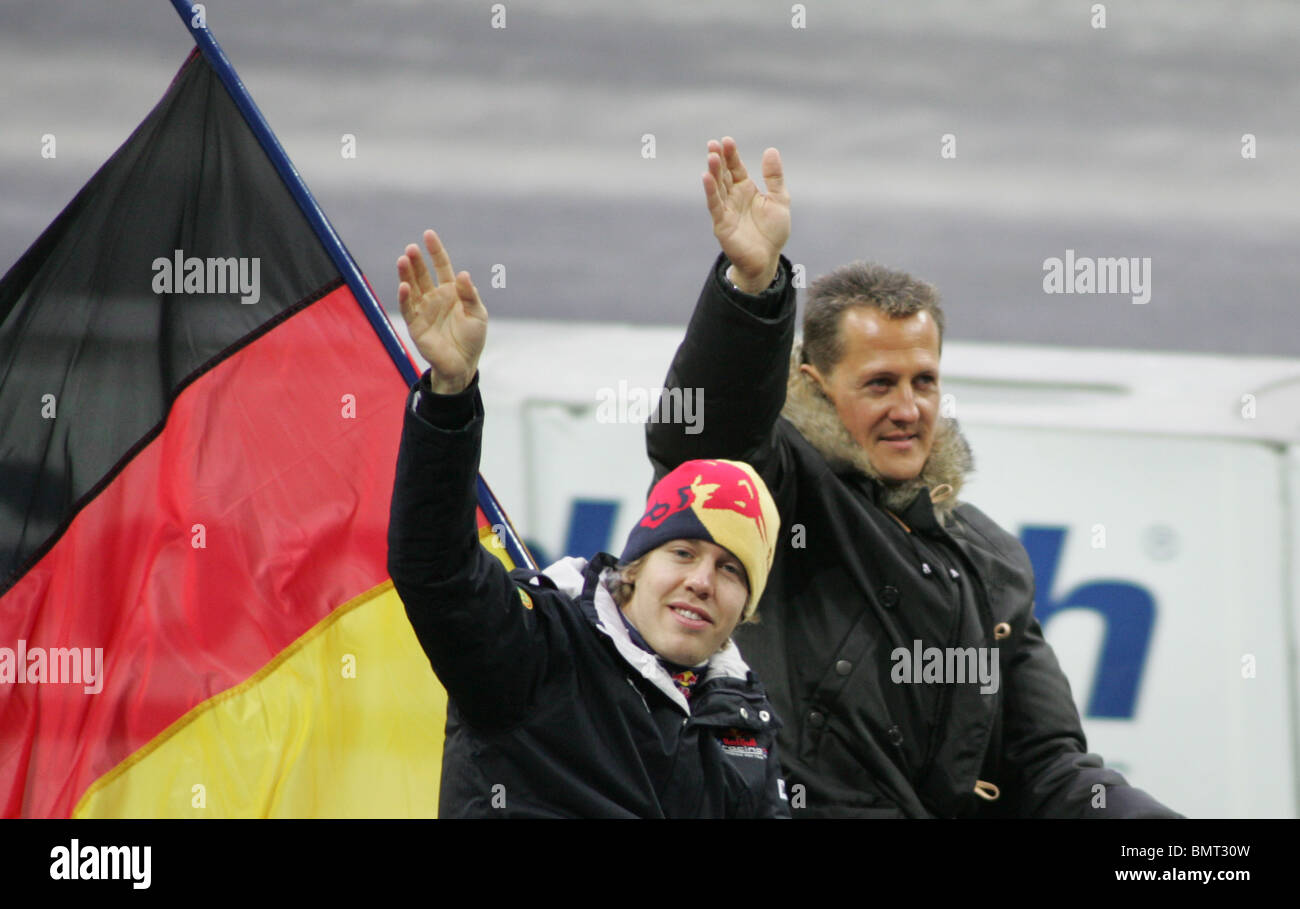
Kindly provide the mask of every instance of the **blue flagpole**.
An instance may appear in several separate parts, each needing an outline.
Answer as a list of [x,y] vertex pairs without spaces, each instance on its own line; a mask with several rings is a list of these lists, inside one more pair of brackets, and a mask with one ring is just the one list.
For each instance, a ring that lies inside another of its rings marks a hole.
[[[342,276],[406,383],[411,386],[420,377],[406,354],[380,303],[374,296],[357,265],[314,198],[204,21],[199,25],[191,0],[170,0],[191,34],[200,52],[219,78]],[[499,534],[514,564],[521,567],[537,567],[481,474],[478,479],[478,504],[489,522]]]

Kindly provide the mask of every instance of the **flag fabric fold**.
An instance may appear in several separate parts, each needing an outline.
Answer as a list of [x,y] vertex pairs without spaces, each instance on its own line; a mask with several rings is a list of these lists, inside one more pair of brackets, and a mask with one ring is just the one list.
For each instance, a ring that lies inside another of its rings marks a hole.
[[213,69],[196,50],[185,63],[160,103],[0,282],[0,700],[0,811],[6,816],[428,816],[435,815],[446,699],[414,637],[386,573],[386,524],[407,385],[339,270]]

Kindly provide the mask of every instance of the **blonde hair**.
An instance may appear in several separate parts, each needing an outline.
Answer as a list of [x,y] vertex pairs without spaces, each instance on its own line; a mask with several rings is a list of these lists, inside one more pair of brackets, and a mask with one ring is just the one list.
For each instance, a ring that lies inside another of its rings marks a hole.
[[606,576],[603,583],[616,604],[621,610],[631,599],[635,589],[635,577],[650,554],[647,553],[629,563],[616,565],[614,571]]

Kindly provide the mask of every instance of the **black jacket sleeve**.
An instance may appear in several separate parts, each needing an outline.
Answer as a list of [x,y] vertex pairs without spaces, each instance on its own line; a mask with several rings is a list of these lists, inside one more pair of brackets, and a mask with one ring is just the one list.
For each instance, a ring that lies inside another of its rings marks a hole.
[[469,722],[484,727],[509,725],[521,718],[531,702],[536,683],[545,668],[546,652],[530,599],[511,579],[504,565],[485,550],[478,540],[476,515],[478,471],[484,413],[476,377],[461,395],[433,395],[426,372],[407,401],[390,513],[388,569],[417,637],[445,689]]
[[1104,766],[1101,756],[1088,753],[1077,710],[1068,683],[1036,619],[1031,619],[1005,680],[1003,759],[1017,776],[1021,817],[1133,818],[1175,818],[1182,817],[1140,789],[1130,786],[1120,773]]
[[995,595],[989,604],[993,621],[1005,621],[1012,629],[1011,637],[999,646],[1003,655],[999,715],[990,752],[989,778],[1003,787],[1004,802],[989,813],[1004,816],[1062,818],[1179,817],[1143,791],[1130,786],[1120,773],[1104,766],[1101,756],[1088,752],[1082,724],[1069,683],[1034,614],[1036,584],[1031,560],[1022,543],[969,503],[959,506],[952,532],[968,544],[967,555],[979,561],[984,578],[993,581]]
[[743,294],[724,278],[729,261],[720,255],[707,279],[683,341],[674,358],[665,381],[665,389],[680,388],[684,394],[702,394],[701,425],[691,426],[662,422],[647,422],[647,450],[658,479],[684,461],[700,458],[722,458],[747,461],[771,484],[775,424],[784,405],[789,361],[794,335],[795,299],[790,262],[782,257],[774,285],[760,295]]

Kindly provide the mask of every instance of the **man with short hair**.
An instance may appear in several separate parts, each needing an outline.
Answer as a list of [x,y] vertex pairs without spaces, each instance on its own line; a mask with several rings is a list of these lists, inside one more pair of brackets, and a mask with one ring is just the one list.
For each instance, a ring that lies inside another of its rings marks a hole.
[[669,423],[647,424],[648,451],[658,475],[703,453],[752,463],[770,487],[787,533],[779,546],[762,607],[764,620],[738,637],[786,724],[780,737],[793,816],[866,816],[1177,817],[1088,752],[1069,686],[1033,614],[1034,576],[1024,547],[977,509],[956,499],[972,458],[956,422],[939,415],[943,317],[933,288],[899,271],[859,263],[836,270],[812,285],[805,317],[803,346],[793,353],[795,305],[790,263],[780,254],[790,231],[789,201],[778,151],[767,148],[761,161],[766,193],[750,178],[730,137],[709,143],[704,192],[721,250],[664,385],[704,390],[705,431],[692,435]]

